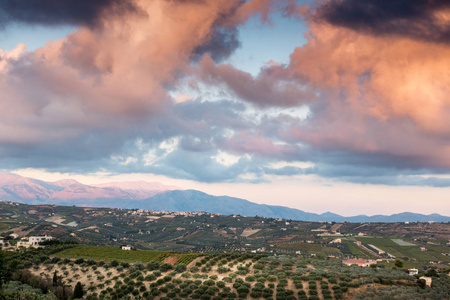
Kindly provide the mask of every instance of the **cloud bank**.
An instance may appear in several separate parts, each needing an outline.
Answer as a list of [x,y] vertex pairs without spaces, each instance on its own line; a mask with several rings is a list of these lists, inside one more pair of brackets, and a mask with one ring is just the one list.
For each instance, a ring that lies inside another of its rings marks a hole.
[[[30,167],[61,171],[92,172],[103,170],[114,172],[145,172],[208,182],[258,182],[270,180],[274,176],[314,175],[351,182],[402,185],[450,186],[450,181],[439,176],[450,173],[450,82],[449,5],[444,1],[399,1],[395,3],[364,1],[319,1],[308,8],[291,1],[162,1],[112,1],[71,1],[29,1],[25,4],[6,2],[0,5],[1,26],[13,23],[42,24],[46,25],[77,24],[78,29],[63,39],[51,42],[33,52],[27,52],[24,44],[11,51],[0,50],[0,162],[7,169]],[[239,29],[250,17],[259,15],[263,23],[270,23],[274,10],[286,17],[304,19],[308,27],[308,43],[292,50],[289,63],[284,65],[272,61],[263,66],[257,76],[245,72],[226,61],[240,45]],[[192,95],[177,97],[184,90],[191,91]],[[274,167],[281,161],[286,166]]]
[[80,25],[98,25],[102,15],[109,14],[123,15],[129,12],[135,12],[138,8],[132,1],[124,0],[92,0],[88,1],[66,0],[62,1],[46,0],[18,0],[16,1],[2,1],[0,4],[0,25],[4,26],[10,23],[23,23],[35,25],[37,24],[44,25],[59,25],[63,24]]

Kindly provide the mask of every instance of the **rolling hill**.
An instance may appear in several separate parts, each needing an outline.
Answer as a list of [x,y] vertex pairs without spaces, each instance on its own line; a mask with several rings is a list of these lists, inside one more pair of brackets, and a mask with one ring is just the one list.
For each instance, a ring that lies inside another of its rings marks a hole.
[[450,222],[450,217],[444,216],[438,214],[426,215],[406,212],[389,216],[383,215],[368,216],[362,215],[347,217],[328,212],[323,214],[309,213],[293,208],[253,203],[243,199],[225,196],[214,196],[195,190],[182,190],[175,186],[169,186],[159,183],[151,183],[142,181],[132,182],[118,182],[93,185],[86,185],[71,179],[48,182],[6,173],[0,173],[0,200],[12,201],[29,204],[52,204],[97,207],[130,208],[164,211],[200,211],[230,215],[259,216],[307,221],[361,222],[424,222],[428,221],[441,222]]

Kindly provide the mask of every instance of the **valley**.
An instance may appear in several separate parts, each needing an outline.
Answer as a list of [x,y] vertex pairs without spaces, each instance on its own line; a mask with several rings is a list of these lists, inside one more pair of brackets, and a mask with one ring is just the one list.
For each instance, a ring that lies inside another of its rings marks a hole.
[[[334,299],[379,299],[396,295],[411,299],[447,299],[450,283],[447,273],[450,269],[449,224],[429,222],[395,223],[361,223],[309,222],[278,218],[250,217],[199,212],[150,211],[146,210],[46,205],[29,205],[6,201],[0,203],[0,233],[3,242],[1,256],[3,260],[5,285],[2,293],[8,299],[28,294],[41,299],[72,299],[81,291],[84,299]],[[46,242],[43,248],[25,248],[27,237],[48,235],[55,239]],[[376,262],[370,267],[347,266],[345,262],[355,258]],[[432,288],[422,288],[421,276],[435,275]],[[419,274],[412,276],[404,272],[409,269],[417,269]]]

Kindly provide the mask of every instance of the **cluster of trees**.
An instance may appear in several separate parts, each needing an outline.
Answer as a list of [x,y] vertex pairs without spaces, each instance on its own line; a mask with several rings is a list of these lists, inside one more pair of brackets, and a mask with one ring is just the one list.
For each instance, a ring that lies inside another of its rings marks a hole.
[[390,285],[382,287],[376,289],[372,287],[368,287],[366,292],[357,294],[354,299],[358,299],[362,300],[369,299],[392,299],[407,300],[411,299],[424,300],[432,299],[437,300],[441,300],[450,299],[450,278],[447,276],[442,276],[433,280],[432,288],[421,288],[416,286],[400,285]]
[[12,280],[24,283],[34,288],[39,290],[43,295],[50,293],[55,295],[59,299],[66,300],[73,297],[73,291],[69,285],[65,284],[61,276],[58,276],[55,272],[53,280],[47,280],[47,278],[35,275],[33,275],[29,270],[21,269],[23,270],[18,270],[13,273],[11,278]]
[[[436,277],[432,289],[421,289],[415,278],[399,270],[379,269],[342,266],[339,262],[288,257],[269,257],[261,255],[241,254],[230,254],[208,255],[199,258],[195,265],[188,270],[184,264],[174,265],[152,261],[146,264],[122,262],[115,260],[108,262],[79,258],[73,260],[50,256],[55,250],[68,245],[53,245],[43,249],[31,249],[20,253],[12,254],[6,259],[4,253],[0,252],[0,274],[3,280],[13,280],[25,283],[38,291],[42,295],[52,295],[60,299],[78,298],[85,297],[89,299],[121,299],[129,297],[136,297],[170,299],[225,299],[245,298],[284,299],[326,299],[341,299],[351,289],[376,283],[388,287],[393,285],[415,293],[437,296],[433,299],[445,299],[445,288],[449,286],[447,276]],[[64,265],[71,266],[72,270],[80,268],[83,273],[101,268],[114,270],[115,276],[110,271],[107,280],[100,276],[84,287],[79,281],[72,289],[67,283],[68,272],[62,272]],[[38,276],[28,272],[29,268],[38,268],[43,265],[48,270],[53,270],[53,276]],[[369,291],[375,297],[382,296],[391,291],[387,289]],[[212,270],[222,270],[226,276],[220,281],[216,275],[210,275]],[[429,269],[430,275],[439,275],[435,269]],[[293,280],[294,286],[289,288],[288,281]],[[59,268],[51,269],[58,264]]]

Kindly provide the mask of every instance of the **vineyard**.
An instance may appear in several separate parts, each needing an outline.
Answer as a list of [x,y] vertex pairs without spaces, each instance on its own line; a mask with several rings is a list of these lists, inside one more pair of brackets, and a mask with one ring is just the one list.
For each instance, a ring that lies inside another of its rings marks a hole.
[[190,263],[196,258],[203,255],[204,254],[184,254],[186,255],[182,255],[175,263],[175,265],[183,264],[184,265],[188,265]]
[[[128,262],[148,262],[153,261],[162,262],[166,258],[175,253],[171,251],[147,251],[143,250],[135,251],[126,251],[121,249],[117,247],[101,246],[78,246],[78,247],[67,249],[55,254],[55,256],[63,258],[82,258],[98,260],[111,261],[115,260],[119,261]],[[193,255],[191,254],[187,254],[186,256]],[[179,259],[181,259],[185,256],[183,256]]]

